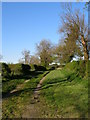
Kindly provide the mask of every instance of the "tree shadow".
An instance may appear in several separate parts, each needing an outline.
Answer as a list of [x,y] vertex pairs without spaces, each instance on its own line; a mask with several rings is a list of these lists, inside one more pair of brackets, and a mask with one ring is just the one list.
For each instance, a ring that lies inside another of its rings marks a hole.
[[3,99],[13,97],[18,96],[22,93],[25,93],[30,91],[34,91],[36,89],[34,88],[27,88],[22,90],[18,90],[16,91],[11,93],[9,92],[6,94],[3,93],[2,96]]
[[39,78],[37,77],[39,74],[43,74],[45,72],[43,71],[31,71],[27,74],[25,74],[13,75],[9,76],[11,77],[5,78],[2,77],[2,81],[3,83],[9,81],[16,79],[18,80],[23,79],[28,79],[35,78]]
[[52,79],[51,81],[47,82],[47,86],[44,86],[43,84],[42,89],[46,89],[55,85],[58,84],[65,82],[71,82],[76,78],[72,78],[71,80],[71,76],[66,77],[68,78],[60,79],[61,78]]
[[[21,75],[16,75],[12,77],[13,78],[3,82],[3,86],[4,84],[4,82],[8,82],[15,79],[19,80],[24,79],[38,78],[39,73],[40,74],[43,74],[44,71],[32,71],[31,70],[30,75],[23,76]],[[12,90],[5,92],[2,93],[2,97],[3,99],[6,98],[14,96],[17,96],[23,92],[34,91],[36,87],[35,88],[34,87],[25,89],[21,90],[18,90],[12,93],[9,92]],[[38,84],[38,81],[34,81],[31,83],[35,83]],[[16,88],[12,89],[13,90]]]

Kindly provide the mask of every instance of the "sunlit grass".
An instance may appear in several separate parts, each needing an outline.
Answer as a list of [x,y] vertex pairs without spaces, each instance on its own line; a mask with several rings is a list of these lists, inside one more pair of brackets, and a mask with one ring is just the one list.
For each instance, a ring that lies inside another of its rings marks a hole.
[[25,79],[18,80],[18,79],[11,80],[5,83],[4,82],[3,88],[3,92],[6,93],[7,93],[16,88],[18,85],[23,84],[24,84],[22,88],[19,89],[19,91],[17,91],[9,96],[5,96],[7,97],[3,99],[2,108],[3,106],[2,112],[3,112],[2,116],[3,114],[3,118],[21,118],[21,117],[23,110],[30,100],[31,95],[32,97],[33,92],[35,89],[37,85],[42,78],[46,72],[43,73],[38,75],[37,75],[33,78],[31,79],[27,82],[25,82]]
[[52,117],[56,117],[55,116],[67,118],[71,117],[70,118],[88,117],[88,81],[87,79],[83,79],[79,76],[77,74],[75,71],[76,70],[71,71],[65,68],[61,70],[55,70],[48,74],[43,84],[42,93],[42,95],[46,100],[49,105],[53,110],[53,113],[52,113],[53,115],[55,111],[54,110],[57,109],[56,114],[56,115]]

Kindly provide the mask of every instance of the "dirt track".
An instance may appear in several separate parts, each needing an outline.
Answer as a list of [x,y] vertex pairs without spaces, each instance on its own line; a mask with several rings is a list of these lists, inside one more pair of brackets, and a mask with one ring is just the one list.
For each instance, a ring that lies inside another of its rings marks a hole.
[[42,105],[44,107],[45,106],[44,103],[41,102],[44,100],[40,100],[40,91],[42,87],[42,84],[45,79],[46,75],[50,72],[46,73],[44,77],[42,78],[34,91],[34,93],[30,99],[30,104],[26,106],[26,107],[22,115],[22,118],[39,118],[44,114],[46,109],[42,109]]

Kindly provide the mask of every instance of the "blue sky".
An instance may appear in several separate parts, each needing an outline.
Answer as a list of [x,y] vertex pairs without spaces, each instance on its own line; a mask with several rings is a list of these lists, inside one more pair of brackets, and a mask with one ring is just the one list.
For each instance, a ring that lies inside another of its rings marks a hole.
[[[58,33],[58,29],[61,23],[60,22],[60,15],[62,14],[63,10],[64,9],[61,9],[60,3],[50,2],[52,3],[37,3],[27,2],[29,3],[22,2],[19,2],[15,3],[2,3],[2,47],[3,57],[3,61],[7,62],[11,62],[15,63],[18,62],[19,58],[21,58],[21,51],[25,49],[30,50],[32,56],[35,53],[36,49],[35,50],[36,44],[37,43],[38,43],[43,39],[47,39],[51,41],[52,43],[57,44],[61,36]],[[73,7],[77,7],[81,9],[81,11],[85,3],[81,3],[77,5],[76,6],[76,2],[73,6]]]

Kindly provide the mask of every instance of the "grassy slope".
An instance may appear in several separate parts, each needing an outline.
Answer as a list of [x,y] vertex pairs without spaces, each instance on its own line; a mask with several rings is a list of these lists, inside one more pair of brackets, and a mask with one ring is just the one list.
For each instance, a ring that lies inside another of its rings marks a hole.
[[82,75],[82,72],[78,73],[79,67],[77,63],[69,63],[64,69],[60,70],[56,70],[52,71],[47,75],[45,80],[43,84],[42,95],[46,100],[48,105],[52,110],[49,114],[48,116],[51,117],[56,117],[73,118],[84,117],[84,118],[88,116],[88,80],[86,78],[82,79],[83,78],[79,75]]
[[[46,77],[45,81],[44,81],[40,96],[40,100],[41,102],[38,107],[37,105],[36,107],[43,108],[40,110],[44,113],[43,114],[41,117],[47,118],[46,117],[50,118],[50,117],[54,118],[55,117],[59,118],[63,117],[66,118],[70,118],[87,117],[88,113],[88,80],[84,77],[85,74],[85,66],[80,65],[78,62],[72,62],[74,63],[69,63],[64,69],[60,70],[54,70],[49,73]],[[22,89],[8,97],[3,100],[3,118],[20,118],[23,108],[24,110],[25,105],[29,105],[30,99],[33,93],[33,91],[36,87],[40,80],[44,75],[45,73],[41,74],[39,74],[35,76],[32,76],[35,78],[31,78],[29,82],[25,83],[25,79],[17,79],[4,82],[3,87],[3,93],[7,93],[12,90],[16,88],[19,84],[24,84],[24,86],[22,88]],[[85,78],[82,79],[82,76]],[[13,87],[10,87],[11,86]],[[42,107],[43,106],[45,107]]]
[[15,92],[16,93],[10,94],[3,99],[2,106],[3,107],[2,112],[3,112],[2,117],[5,118],[20,118],[23,110],[25,106],[26,105],[27,105],[30,100],[31,95],[32,95],[34,90],[39,82],[42,78],[46,72],[44,72],[44,73],[36,75],[32,78],[30,79],[31,80],[25,83],[25,79],[18,79],[10,80],[6,82],[3,83],[3,85],[2,90],[4,94],[6,94],[11,91],[15,89],[18,85],[23,84],[21,89],[20,90]]

